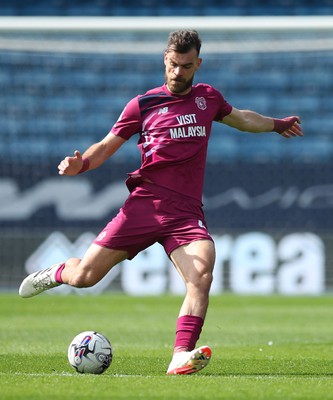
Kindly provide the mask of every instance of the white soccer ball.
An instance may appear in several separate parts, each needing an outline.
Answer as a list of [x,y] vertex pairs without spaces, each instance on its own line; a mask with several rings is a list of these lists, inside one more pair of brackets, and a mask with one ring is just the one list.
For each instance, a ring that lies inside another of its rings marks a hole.
[[113,353],[110,341],[102,334],[92,331],[85,331],[77,335],[70,344],[68,350],[68,359],[70,364],[75,368],[77,372],[82,373],[101,374],[109,367],[112,361]]

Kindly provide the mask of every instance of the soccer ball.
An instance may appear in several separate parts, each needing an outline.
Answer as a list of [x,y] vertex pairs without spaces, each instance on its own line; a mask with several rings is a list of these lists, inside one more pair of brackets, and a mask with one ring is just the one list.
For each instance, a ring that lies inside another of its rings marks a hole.
[[77,372],[82,373],[101,374],[109,367],[112,361],[113,353],[110,341],[102,334],[92,331],[85,331],[77,335],[70,344],[68,350],[68,359],[70,364],[75,368]]

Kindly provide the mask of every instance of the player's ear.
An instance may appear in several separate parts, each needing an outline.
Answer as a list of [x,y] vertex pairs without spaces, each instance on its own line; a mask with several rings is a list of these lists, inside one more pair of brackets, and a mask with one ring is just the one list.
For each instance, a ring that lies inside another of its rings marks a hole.
[[166,67],[167,59],[167,53],[168,55],[167,49],[164,53],[164,64]]
[[196,69],[197,71],[200,67],[202,62],[202,58],[198,58],[197,61]]

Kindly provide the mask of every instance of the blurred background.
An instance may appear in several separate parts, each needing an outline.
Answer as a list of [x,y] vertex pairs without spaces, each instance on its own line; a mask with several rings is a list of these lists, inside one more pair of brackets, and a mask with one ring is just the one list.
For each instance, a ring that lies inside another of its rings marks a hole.
[[[203,63],[195,81],[209,83],[221,91],[228,102],[240,109],[251,109],[266,115],[281,118],[291,115],[300,115],[305,138],[286,140],[276,134],[252,135],[235,131],[221,124],[214,124],[210,143],[203,203],[208,225],[217,245],[217,259],[213,295],[228,291],[237,293],[315,295],[331,292],[333,287],[333,189],[332,172],[333,162],[332,121],[333,99],[333,0],[313,1],[269,0],[246,1],[186,0],[180,2],[159,0],[41,1],[3,0],[0,6],[0,290],[15,291],[26,274],[73,256],[81,256],[91,241],[117,212],[127,195],[125,184],[126,173],[138,167],[140,160],[135,137],[99,169],[75,178],[58,177],[57,164],[76,149],[82,151],[106,135],[129,100],[164,82],[163,53],[169,31],[189,26],[198,30],[203,41],[202,53]],[[124,262],[97,286],[79,293],[97,294],[105,291],[123,291],[129,294],[183,293],[183,285],[178,281],[162,248],[156,245],[129,262]],[[58,288],[62,294],[73,292],[72,288]]]

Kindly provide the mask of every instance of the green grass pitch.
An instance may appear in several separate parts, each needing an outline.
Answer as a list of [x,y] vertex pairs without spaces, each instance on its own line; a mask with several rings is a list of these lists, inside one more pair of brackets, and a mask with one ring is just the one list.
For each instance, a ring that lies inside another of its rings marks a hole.
[[[197,374],[186,376],[166,376],[165,372],[172,354],[176,318],[182,299],[174,296],[150,297],[130,297],[119,294],[107,294],[96,297],[71,296],[63,297],[44,294],[31,299],[22,299],[14,294],[1,294],[0,299],[0,396],[2,400],[87,399],[91,400],[114,399],[135,400],[184,399],[224,399],[265,400],[284,399],[317,400],[333,399],[333,297],[264,297],[225,295],[211,297],[210,306],[199,345],[207,344],[212,347],[213,357],[207,368]],[[109,369],[101,376],[77,374],[67,361],[67,348],[74,335],[85,330],[96,330],[106,335],[114,347],[114,359]]]

